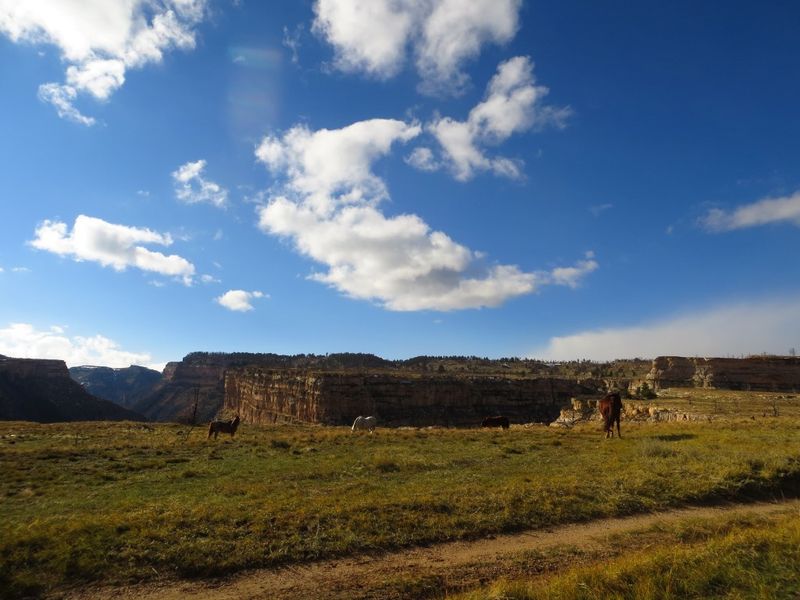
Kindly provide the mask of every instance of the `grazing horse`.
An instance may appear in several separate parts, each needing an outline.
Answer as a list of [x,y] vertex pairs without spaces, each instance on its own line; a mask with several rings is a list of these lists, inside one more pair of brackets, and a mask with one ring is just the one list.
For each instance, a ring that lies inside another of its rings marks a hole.
[[365,417],[361,416],[358,416],[353,423],[351,430],[353,433],[358,429],[366,429],[372,434],[376,426],[376,417],[372,416]]
[[208,435],[209,439],[213,433],[215,441],[219,433],[229,433],[233,439],[241,419],[237,413],[235,418],[229,421],[212,421],[209,426]]
[[604,422],[603,428],[606,433],[606,438],[613,437],[613,426],[616,421],[618,438],[621,438],[620,427],[620,423],[622,404],[620,393],[613,392],[607,394],[603,399],[599,401],[598,406],[599,410]]
[[508,417],[503,416],[493,416],[487,417],[482,421],[482,427],[501,427],[505,430],[509,429],[510,425]]

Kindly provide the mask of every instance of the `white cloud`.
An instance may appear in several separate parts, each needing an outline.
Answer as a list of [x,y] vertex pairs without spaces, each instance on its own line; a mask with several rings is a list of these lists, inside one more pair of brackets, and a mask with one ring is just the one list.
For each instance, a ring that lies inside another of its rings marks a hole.
[[85,116],[77,109],[72,105],[77,96],[77,91],[73,88],[69,86],[64,86],[54,83],[49,83],[40,85],[38,92],[38,96],[40,100],[52,104],[56,109],[59,117],[64,118],[83,125],[89,126],[94,125],[96,121],[94,118]]
[[283,37],[282,42],[284,46],[290,50],[291,54],[291,62],[296,65],[299,64],[299,50],[301,46],[301,37],[304,29],[302,25],[298,25],[294,30],[290,30],[288,27],[284,26],[283,31]]
[[520,162],[503,157],[489,158],[482,146],[499,144],[515,133],[548,125],[563,127],[571,111],[567,108],[556,108],[542,105],[542,101],[549,91],[546,87],[535,85],[532,62],[529,57],[518,56],[501,63],[487,88],[484,100],[471,110],[466,121],[458,121],[449,117],[437,118],[426,129],[439,141],[444,159],[456,179],[463,181],[470,179],[476,171],[491,171],[498,175],[513,178],[521,178]]
[[12,267],[12,272],[17,273],[27,273],[31,272],[31,269],[27,267],[22,266]]
[[558,285],[563,285],[574,289],[577,288],[583,278],[590,273],[596,270],[600,266],[594,258],[594,253],[590,251],[585,254],[585,259],[577,262],[576,265],[569,267],[559,267],[555,268],[549,273],[549,277],[543,278],[546,282]]
[[586,331],[570,335],[551,338],[545,347],[530,354],[535,357],[554,360],[583,359],[606,360],[635,357],[652,358],[662,355],[695,356],[723,356],[757,354],[762,352],[783,354],[791,347],[796,347],[800,338],[800,298],[787,298],[782,300],[742,303],[720,307],[695,313],[670,317],[642,325]]
[[414,55],[417,71],[422,78],[421,91],[427,93],[460,93],[468,83],[468,77],[462,70],[464,64],[478,55],[485,44],[503,44],[509,42],[517,32],[521,0],[365,0],[316,0],[313,30],[335,48],[335,66],[344,71],[359,71],[380,79],[390,78],[402,69],[410,52]]
[[230,290],[215,299],[218,304],[232,311],[243,312],[251,311],[254,308],[251,303],[252,300],[266,297],[270,297],[259,291]]
[[417,147],[404,159],[406,163],[415,168],[423,171],[427,171],[431,172],[439,169],[441,165],[435,158],[431,149],[426,147]]
[[286,175],[289,191],[300,195],[320,213],[328,214],[339,204],[359,204],[363,202],[378,202],[389,196],[384,182],[370,171],[373,162],[388,153],[393,143],[408,141],[421,133],[420,126],[389,119],[374,119],[358,122],[338,130],[323,129],[313,132],[303,126],[295,126],[281,138],[266,136],[256,150],[256,155],[273,173]]
[[10,323],[6,328],[0,328],[0,354],[18,358],[31,358],[64,360],[68,366],[89,365],[106,366],[120,368],[135,364],[154,368],[152,356],[147,353],[131,352],[121,349],[117,343],[101,334],[88,337],[66,335],[63,327],[54,326],[47,330],[37,330],[33,325],[24,323]]
[[219,208],[223,207],[227,204],[228,191],[216,183],[205,178],[203,172],[206,166],[206,161],[202,159],[194,162],[187,162],[172,173],[176,196],[179,200],[188,204],[203,203],[209,203]]
[[188,261],[179,255],[167,255],[147,249],[141,244],[152,244],[168,246],[173,243],[171,236],[146,229],[109,223],[97,218],[80,215],[75,220],[72,231],[68,233],[68,225],[63,222],[46,220],[35,229],[35,239],[29,242],[33,247],[64,256],[68,256],[77,261],[89,260],[122,272],[129,266],[143,270],[181,278],[185,284],[190,285],[196,268]]
[[74,104],[78,94],[87,94],[98,100],[105,100],[124,83],[126,70],[162,61],[164,52],[174,48],[189,49],[195,46],[195,28],[206,15],[206,0],[62,0],[0,0],[0,32],[15,42],[53,45],[60,49],[62,59],[67,65],[64,83],[44,83],[39,88],[39,98],[54,105],[60,116],[88,126],[94,124],[96,120],[80,113]]
[[354,298],[372,300],[391,310],[447,310],[496,306],[510,298],[532,292],[540,282],[551,283],[577,282],[579,275],[556,277],[550,273],[528,273],[513,265],[486,265],[482,254],[457,243],[440,231],[434,231],[417,215],[404,214],[388,217],[379,210],[380,203],[389,197],[385,182],[371,172],[372,164],[390,152],[393,143],[409,141],[420,133],[419,126],[398,121],[377,119],[355,123],[342,129],[312,131],[302,126],[294,127],[281,137],[266,136],[255,152],[276,176],[285,178],[283,189],[271,195],[267,204],[258,208],[259,226],[264,232],[292,240],[299,252],[326,266],[329,270],[310,276]]
[[205,284],[217,283],[221,283],[221,280],[218,279],[208,274],[203,274],[200,278],[201,282]]
[[800,227],[800,190],[789,196],[774,198],[765,198],[753,203],[741,206],[729,212],[718,209],[713,209],[700,219],[700,224],[710,231],[721,232],[776,223],[789,223]]

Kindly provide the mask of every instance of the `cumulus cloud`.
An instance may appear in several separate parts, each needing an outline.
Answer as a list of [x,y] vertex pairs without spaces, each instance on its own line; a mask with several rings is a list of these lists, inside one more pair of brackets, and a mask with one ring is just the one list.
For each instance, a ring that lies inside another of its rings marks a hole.
[[[441,148],[443,159],[456,179],[463,181],[470,179],[476,171],[491,171],[497,175],[513,178],[521,177],[520,162],[504,157],[487,157],[484,146],[500,144],[512,135],[535,127],[539,128],[550,125],[562,128],[571,112],[569,108],[557,108],[543,105],[543,99],[549,91],[545,86],[536,86],[533,71],[533,64],[529,57],[518,56],[501,63],[487,87],[484,99],[471,110],[466,121],[459,121],[449,117],[437,118],[426,128],[437,140]],[[430,161],[407,161],[413,166],[434,164],[432,156]]]
[[172,173],[176,196],[181,201],[189,204],[202,203],[209,203],[219,208],[223,207],[227,204],[228,191],[216,183],[205,178],[203,172],[206,166],[206,161],[202,159],[194,162],[187,162]]
[[277,176],[284,179],[282,188],[271,195],[266,204],[258,208],[259,226],[264,232],[291,240],[299,252],[326,266],[328,271],[313,274],[310,278],[329,285],[350,297],[374,301],[391,310],[448,310],[497,306],[507,299],[534,291],[539,283],[559,283],[571,278],[564,276],[557,281],[553,274],[525,272],[515,265],[487,265],[483,255],[455,242],[443,232],[433,230],[418,216],[409,213],[388,217],[380,211],[380,204],[390,196],[384,181],[372,173],[372,164],[389,153],[394,144],[408,141],[420,134],[420,126],[395,120],[376,119],[355,123],[342,129],[311,131],[303,126],[294,127],[282,136],[266,136],[256,150],[256,155]]
[[783,354],[791,347],[795,347],[800,336],[800,297],[771,301],[761,301],[723,306],[691,314],[680,315],[638,325],[587,331],[551,338],[545,347],[531,353],[538,358],[557,360],[585,359],[604,360],[635,357],[652,358],[661,355],[698,356],[723,356],[768,353]]
[[54,326],[47,330],[38,330],[33,325],[25,323],[10,323],[4,328],[0,328],[0,354],[20,358],[58,359],[66,362],[68,366],[91,365],[121,368],[135,364],[156,368],[164,365],[154,365],[152,356],[147,353],[130,352],[123,349],[114,341],[99,334],[87,337],[66,335],[63,327]]
[[731,211],[726,211],[719,209],[713,209],[700,219],[700,224],[709,231],[722,232],[776,223],[788,223],[800,227],[800,191],[789,196],[774,198],[765,198],[750,204],[742,205]]
[[74,105],[79,94],[87,94],[101,101],[106,100],[124,83],[127,70],[162,61],[164,52],[174,48],[190,49],[195,46],[195,28],[205,17],[207,0],[91,0],[0,0],[0,31],[13,41],[35,44],[50,44],[58,47],[67,66],[63,83],[43,83],[39,89],[39,99],[54,105],[60,117],[88,126],[95,124],[95,119],[82,114]]
[[218,304],[232,311],[243,312],[250,311],[254,309],[251,302],[254,299],[269,297],[260,291],[230,290],[215,299]]
[[167,255],[147,249],[143,244],[168,246],[173,243],[171,236],[147,229],[109,223],[98,218],[79,215],[75,220],[72,231],[68,231],[68,225],[63,222],[46,220],[35,229],[35,237],[30,243],[33,247],[71,258],[76,261],[92,261],[122,272],[128,267],[134,267],[142,270],[180,278],[188,285],[192,283],[195,267],[183,257],[176,255]]
[[421,91],[432,94],[459,93],[468,83],[468,78],[462,69],[465,63],[479,55],[485,44],[505,44],[517,33],[521,0],[367,0],[317,0],[314,6],[315,16],[313,30],[335,48],[335,67],[343,71],[360,72],[381,79],[391,78],[403,68],[409,54],[413,55],[417,71],[422,78]]

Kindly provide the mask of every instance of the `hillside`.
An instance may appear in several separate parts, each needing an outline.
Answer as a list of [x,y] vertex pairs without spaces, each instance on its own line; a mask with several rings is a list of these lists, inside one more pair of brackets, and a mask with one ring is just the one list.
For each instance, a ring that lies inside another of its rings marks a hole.
[[21,359],[0,356],[0,420],[9,420],[47,422],[105,420],[145,420],[141,415],[89,394],[82,386],[70,378],[66,364],[59,360]]
[[151,394],[156,385],[160,382],[162,376],[160,372],[140,366],[133,365],[126,368],[114,368],[98,366],[82,366],[69,368],[69,373],[72,378],[83,386],[86,391],[99,398],[113,402],[125,408],[131,408],[144,398]]

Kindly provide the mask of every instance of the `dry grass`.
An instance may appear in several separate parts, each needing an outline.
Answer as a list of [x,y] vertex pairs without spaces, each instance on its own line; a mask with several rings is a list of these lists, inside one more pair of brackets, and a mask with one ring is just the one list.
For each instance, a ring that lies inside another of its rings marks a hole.
[[800,452],[796,444],[800,420],[782,417],[775,419],[733,419],[725,422],[623,426],[624,440],[604,440],[595,425],[564,431],[542,427],[504,431],[472,430],[378,430],[374,436],[353,434],[347,428],[242,426],[234,440],[205,441],[205,431],[170,425],[144,426],[124,423],[38,425],[27,423],[0,423],[0,476],[5,484],[0,500],[0,594],[4,599],[93,581],[120,582],[163,576],[202,577],[226,574],[249,568],[513,531],[698,502],[796,492],[800,486]]
[[691,520],[675,526],[654,528],[647,531],[622,535],[611,541],[608,549],[610,560],[589,566],[567,567],[557,574],[510,581],[502,580],[479,590],[456,596],[455,600],[578,600],[600,599],[631,600],[730,598],[796,599],[800,593],[800,515],[795,512],[771,517],[745,517]]

